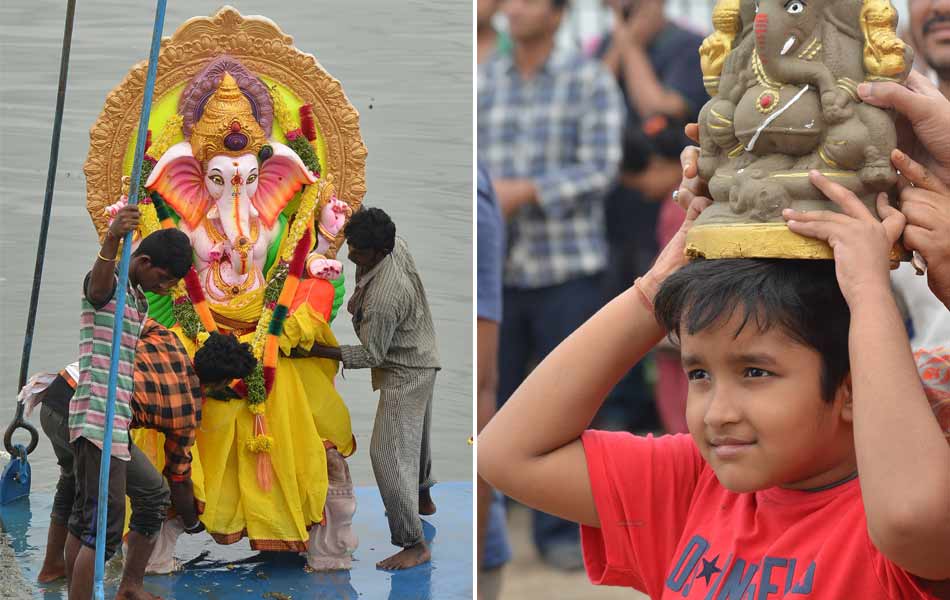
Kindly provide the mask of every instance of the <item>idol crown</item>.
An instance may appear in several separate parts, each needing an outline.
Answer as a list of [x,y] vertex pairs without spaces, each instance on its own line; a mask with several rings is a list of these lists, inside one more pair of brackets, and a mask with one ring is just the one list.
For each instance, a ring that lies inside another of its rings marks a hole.
[[194,126],[190,140],[192,151],[196,159],[203,162],[220,154],[236,156],[250,153],[257,154],[266,141],[266,135],[254,117],[251,104],[243,94],[231,74],[225,72],[220,84],[205,106],[201,117]]

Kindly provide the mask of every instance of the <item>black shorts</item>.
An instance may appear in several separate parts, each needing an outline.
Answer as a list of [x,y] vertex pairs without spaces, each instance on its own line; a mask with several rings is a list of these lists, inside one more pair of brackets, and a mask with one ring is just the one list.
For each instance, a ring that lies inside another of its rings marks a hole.
[[[70,533],[75,536],[87,547],[95,548],[98,523],[98,499],[100,463],[102,452],[96,445],[81,436],[72,445],[74,454],[75,498],[67,527]],[[109,486],[108,491],[105,554],[106,561],[113,556],[121,543],[125,518],[126,479],[128,463],[113,457],[110,461]]]

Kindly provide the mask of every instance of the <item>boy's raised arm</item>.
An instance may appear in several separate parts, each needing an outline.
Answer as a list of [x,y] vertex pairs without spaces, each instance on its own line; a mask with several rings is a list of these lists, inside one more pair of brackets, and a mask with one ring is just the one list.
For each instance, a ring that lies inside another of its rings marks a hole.
[[478,439],[478,469],[481,476],[506,494],[532,507],[583,524],[599,526],[580,436],[589,425],[607,394],[617,381],[661,339],[664,332],[653,316],[651,302],[662,281],[684,264],[684,244],[686,231],[709,201],[698,197],[690,208],[683,226],[640,282],[613,300],[554,350],[530,375],[483,430]]
[[834,250],[839,285],[851,311],[849,346],[851,365],[853,424],[857,464],[870,537],[879,550],[900,567],[919,577],[936,580],[950,578],[950,451],[923,392],[906,332],[890,288],[888,251],[904,229],[904,216],[888,204],[884,195],[878,199],[878,210],[885,220],[880,224],[852,193],[814,172],[811,181],[843,209],[845,214],[820,211],[806,213],[786,211],[790,230],[828,241]]

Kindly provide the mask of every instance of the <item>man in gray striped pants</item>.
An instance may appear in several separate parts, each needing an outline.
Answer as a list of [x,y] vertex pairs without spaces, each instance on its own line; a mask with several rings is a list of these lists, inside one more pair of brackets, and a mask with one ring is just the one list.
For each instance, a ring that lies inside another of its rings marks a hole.
[[436,373],[440,368],[432,319],[424,288],[405,241],[396,237],[395,225],[385,212],[377,208],[364,208],[352,216],[344,230],[349,259],[357,265],[356,286],[348,305],[354,328],[361,344],[336,348],[315,345],[310,354],[340,360],[345,368],[371,368],[373,390],[381,390],[370,447],[372,466],[388,517],[393,544],[404,549],[376,564],[378,568],[392,570],[409,568],[430,560],[431,554],[424,538],[420,515],[431,515],[436,509],[429,491],[434,482],[431,477],[430,432],[431,410]]

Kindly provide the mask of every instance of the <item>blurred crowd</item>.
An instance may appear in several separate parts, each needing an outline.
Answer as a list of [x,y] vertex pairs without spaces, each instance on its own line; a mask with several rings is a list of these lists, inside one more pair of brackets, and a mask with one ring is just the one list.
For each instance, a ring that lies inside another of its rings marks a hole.
[[[695,122],[707,99],[698,52],[705,33],[667,18],[665,0],[604,0],[602,8],[610,25],[600,36],[564,45],[557,36],[571,7],[567,0],[477,0],[478,290],[478,425],[480,429],[515,390],[534,365],[607,302],[644,274],[686,216],[672,197],[683,177],[680,154],[692,142],[684,133],[685,124]],[[591,427],[639,432],[685,432],[686,381],[675,346],[662,344],[654,349],[652,358],[631,370],[613,390]],[[917,50],[917,69],[929,74],[944,95],[950,95],[950,47],[938,34],[944,22],[950,28],[950,0],[909,0],[909,24],[901,35]],[[933,347],[950,341],[950,312],[928,289],[927,280],[906,263],[893,273],[892,281],[904,308],[913,347]],[[512,557],[505,530],[505,500],[479,481],[479,595],[485,600],[498,597],[503,567]],[[537,511],[532,519],[532,539],[541,560],[554,570],[571,571],[583,569],[577,525]]]

